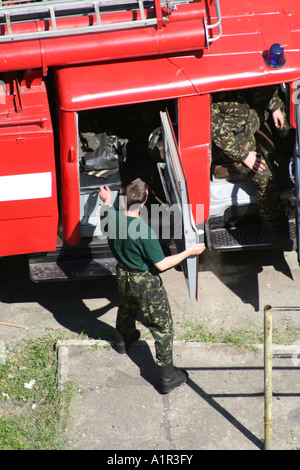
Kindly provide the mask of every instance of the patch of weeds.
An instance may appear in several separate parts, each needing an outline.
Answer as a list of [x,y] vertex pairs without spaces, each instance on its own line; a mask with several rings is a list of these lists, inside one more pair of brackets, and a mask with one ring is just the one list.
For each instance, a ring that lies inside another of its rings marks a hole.
[[244,329],[240,328],[242,329],[237,329],[230,332],[224,333],[222,342],[223,342],[230,346],[240,348],[255,349],[254,344],[261,342],[260,338],[260,334],[253,330],[248,329]]
[[203,323],[187,322],[183,328],[184,332],[179,336],[176,338],[184,341],[197,342],[223,343],[229,346],[242,348],[255,349],[253,345],[254,343],[261,342],[260,333],[250,329],[239,329],[228,331],[210,331]]
[[48,336],[30,341],[7,354],[5,363],[0,365],[0,450],[50,450],[59,449],[62,443],[60,436],[63,425],[61,421],[61,408],[63,401],[68,402],[72,393],[72,387],[69,383],[61,392],[58,388],[57,378],[58,366],[55,345],[59,338],[49,334]]
[[177,339],[180,340],[194,342],[211,342],[213,343],[218,342],[218,336],[214,333],[208,331],[204,325],[205,324],[197,324],[193,322],[189,322],[185,324],[184,330],[185,330],[183,334],[177,336]]
[[295,341],[299,340],[300,334],[300,328],[296,327],[293,325],[288,321],[286,321],[286,324],[285,329],[282,325],[281,328],[279,328],[273,327],[273,331],[272,336],[273,342],[277,344],[282,344],[290,345],[294,343]]
[[28,447],[28,433],[31,429],[30,419],[25,416],[21,417],[23,418],[18,417],[8,416],[5,420],[2,416],[0,419],[0,443],[1,441],[0,450],[31,450]]
[[[178,340],[194,342],[202,342],[221,343],[238,348],[256,349],[255,344],[263,344],[264,338],[263,330],[255,327],[251,328],[238,328],[227,331],[222,330],[218,331],[210,331],[209,328],[202,323],[196,323],[194,320],[180,325],[183,332],[176,336]],[[283,344],[287,345],[292,344],[300,338],[300,329],[287,322],[286,327],[273,328],[273,344]]]
[[111,344],[109,343],[105,344],[95,343],[90,346],[90,350],[93,351],[102,350],[106,350],[110,351],[112,348]]

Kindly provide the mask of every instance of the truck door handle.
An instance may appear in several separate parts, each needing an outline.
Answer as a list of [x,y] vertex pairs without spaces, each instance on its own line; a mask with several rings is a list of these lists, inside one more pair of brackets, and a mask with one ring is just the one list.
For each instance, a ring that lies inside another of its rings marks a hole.
[[72,145],[71,147],[70,145],[68,159],[69,163],[71,163],[75,162],[76,158],[75,151],[75,147]]

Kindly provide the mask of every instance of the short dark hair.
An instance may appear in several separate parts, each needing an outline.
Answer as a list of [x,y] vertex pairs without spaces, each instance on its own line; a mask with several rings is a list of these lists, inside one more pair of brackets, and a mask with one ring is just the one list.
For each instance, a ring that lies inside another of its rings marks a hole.
[[145,182],[140,179],[136,179],[127,185],[124,189],[124,193],[123,193],[126,197],[126,201],[127,209],[129,209],[133,206],[135,205],[139,205],[145,202],[147,198],[148,194],[148,186]]

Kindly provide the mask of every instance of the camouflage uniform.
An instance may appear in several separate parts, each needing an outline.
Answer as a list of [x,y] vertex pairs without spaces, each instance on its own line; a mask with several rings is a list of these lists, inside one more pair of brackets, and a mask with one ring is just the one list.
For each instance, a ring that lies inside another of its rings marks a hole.
[[142,312],[146,324],[155,340],[156,362],[158,366],[166,366],[172,362],[173,336],[173,322],[170,308],[166,292],[159,275],[152,274],[150,271],[140,272],[134,272],[122,267],[118,267],[117,272],[118,288],[121,299],[118,311],[116,325],[117,330],[124,336],[128,336],[135,332],[135,321],[140,311]]
[[[278,87],[261,87],[245,91],[241,90],[215,93],[212,99],[211,133],[213,144],[213,158],[214,162],[228,165],[242,175],[250,179],[257,185],[258,191],[257,200],[259,213],[262,218],[273,223],[278,219],[280,207],[280,193],[270,162],[263,159],[265,166],[263,171],[256,172],[250,169],[243,163],[250,151],[257,151],[257,146],[255,134],[268,118],[270,114],[279,108],[284,114],[284,105],[278,94]],[[288,126],[285,117],[285,127]]]
[[[156,362],[158,366],[167,366],[172,363],[173,337],[173,321],[167,295],[161,279],[154,266],[158,262],[165,258],[164,254],[156,234],[142,218],[126,217],[123,211],[111,209],[104,213],[101,222],[103,231],[108,234],[108,242],[113,254],[118,261],[117,268],[117,278],[120,301],[116,322],[116,330],[124,340],[130,342],[130,337],[133,338],[136,332],[136,321],[138,314],[142,313],[146,325],[154,337],[155,342]],[[132,226],[138,228],[137,233],[131,230]]]

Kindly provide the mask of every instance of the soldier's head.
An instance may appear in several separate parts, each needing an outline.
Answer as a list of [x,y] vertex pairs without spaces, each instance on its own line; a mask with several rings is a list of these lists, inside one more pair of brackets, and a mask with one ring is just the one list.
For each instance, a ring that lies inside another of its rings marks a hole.
[[128,210],[133,208],[134,206],[137,207],[142,206],[146,201],[148,197],[148,186],[145,182],[138,178],[130,183],[124,188],[124,192],[123,193],[126,198],[126,202],[127,208]]

